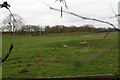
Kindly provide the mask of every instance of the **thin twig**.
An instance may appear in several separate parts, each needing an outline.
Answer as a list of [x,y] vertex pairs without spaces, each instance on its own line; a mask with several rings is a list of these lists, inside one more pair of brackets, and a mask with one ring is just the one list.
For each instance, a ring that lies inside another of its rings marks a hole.
[[107,36],[110,32],[107,32],[104,37],[105,39]]
[[120,22],[118,18],[119,14],[116,14],[111,4],[111,9],[114,15],[114,17],[111,18],[114,18],[115,17],[117,20],[120,25]]
[[62,16],[62,11],[63,11],[61,6],[61,18]]
[[41,0],[37,0],[39,1],[43,4],[48,7],[50,7],[50,6]]

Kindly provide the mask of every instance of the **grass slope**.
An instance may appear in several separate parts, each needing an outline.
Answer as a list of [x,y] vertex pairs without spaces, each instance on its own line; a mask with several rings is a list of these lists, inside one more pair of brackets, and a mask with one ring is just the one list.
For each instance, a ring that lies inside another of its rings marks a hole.
[[[11,43],[15,44],[14,45],[14,48],[11,55],[9,57],[8,61],[6,61],[3,65],[3,78],[31,78],[50,77],[54,77],[73,76],[88,75],[107,74],[112,74],[117,73],[118,53],[118,47],[117,49],[118,41],[118,37],[117,33],[111,33],[105,40],[102,36],[106,33],[68,33],[64,34],[54,34],[42,36],[3,36],[3,47],[2,51],[4,57]],[[85,44],[83,44],[77,43],[82,40],[85,40],[89,43]],[[67,48],[62,46],[62,44],[65,44],[69,46]]]

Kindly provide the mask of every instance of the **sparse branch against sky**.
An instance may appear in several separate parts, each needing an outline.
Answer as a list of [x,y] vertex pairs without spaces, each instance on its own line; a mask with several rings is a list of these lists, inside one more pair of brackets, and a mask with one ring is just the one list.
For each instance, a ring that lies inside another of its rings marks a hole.
[[[18,14],[24,18],[26,24],[39,25],[73,25],[80,26],[86,24],[90,24],[95,26],[96,27],[111,27],[108,25],[96,22],[83,20],[84,19],[80,19],[71,15],[70,15],[63,13],[63,17],[61,19],[60,14],[60,12],[53,11],[51,10],[40,2],[40,0],[7,0],[8,2],[11,6],[11,8],[10,8],[13,13]],[[118,4],[119,0],[66,0],[68,8],[69,8],[68,11],[70,11],[78,14],[83,16],[95,18],[111,22],[112,23],[116,26],[118,25],[116,18],[114,18],[110,19],[110,17],[114,16],[114,15],[111,9],[111,5],[112,5],[115,12],[117,13],[118,11]],[[59,2],[55,2],[55,0],[43,0],[44,2],[53,7],[61,9],[60,8],[61,4]],[[5,16],[8,16],[9,12],[5,9],[0,9],[0,24],[2,24],[2,20],[3,20]],[[67,10],[64,6],[63,8],[65,10]],[[0,3],[2,3],[2,0],[0,0]]]

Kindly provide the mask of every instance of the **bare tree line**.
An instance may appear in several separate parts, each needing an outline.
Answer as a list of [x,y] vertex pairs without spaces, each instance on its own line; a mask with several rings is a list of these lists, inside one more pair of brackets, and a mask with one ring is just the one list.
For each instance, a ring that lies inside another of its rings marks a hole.
[[[13,14],[16,20],[16,21],[13,19],[11,15],[9,15],[6,17],[5,18],[3,21],[3,26],[0,28],[1,32],[12,32],[16,33],[18,35],[23,35],[28,34],[24,32],[34,32],[34,34],[39,35],[48,34],[55,33],[59,33],[74,32],[108,32],[119,31],[115,28],[96,28],[92,25],[88,24],[82,26],[78,26],[70,25],[72,26],[59,25],[51,26],[47,25],[47,26],[31,25],[25,25],[24,22],[23,18],[17,14]],[[11,34],[13,33],[9,33]],[[32,34],[33,36],[33,33]]]
[[97,28],[92,25],[88,24],[81,26],[76,26],[72,25],[70,26],[60,25],[50,26],[48,25],[44,27],[37,25],[26,25],[22,26],[19,30],[14,32],[8,31],[3,32],[3,35],[30,35],[34,36],[41,35],[53,34],[58,33],[62,33],[77,32],[89,32],[96,33],[109,32],[113,32],[118,31],[116,29],[112,28]]

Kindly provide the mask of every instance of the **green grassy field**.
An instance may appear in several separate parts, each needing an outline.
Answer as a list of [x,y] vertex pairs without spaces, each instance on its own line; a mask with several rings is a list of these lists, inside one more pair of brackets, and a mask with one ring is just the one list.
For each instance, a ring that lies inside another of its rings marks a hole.
[[[15,44],[14,45],[14,48],[11,55],[9,57],[8,61],[4,62],[3,65],[3,78],[33,78],[50,77],[54,77],[73,76],[89,75],[106,74],[113,74],[118,72],[117,66],[118,66],[118,40],[118,36],[117,32],[113,32],[115,33],[110,33],[108,37],[104,39],[104,37],[103,39],[105,33],[73,33],[59,34],[55,34],[40,36],[3,36],[3,44],[2,48],[3,56],[4,57],[8,50],[11,43]],[[82,40],[88,41],[86,42],[88,43],[84,44],[77,43]],[[63,47],[63,44],[65,44],[69,46],[70,47]]]

